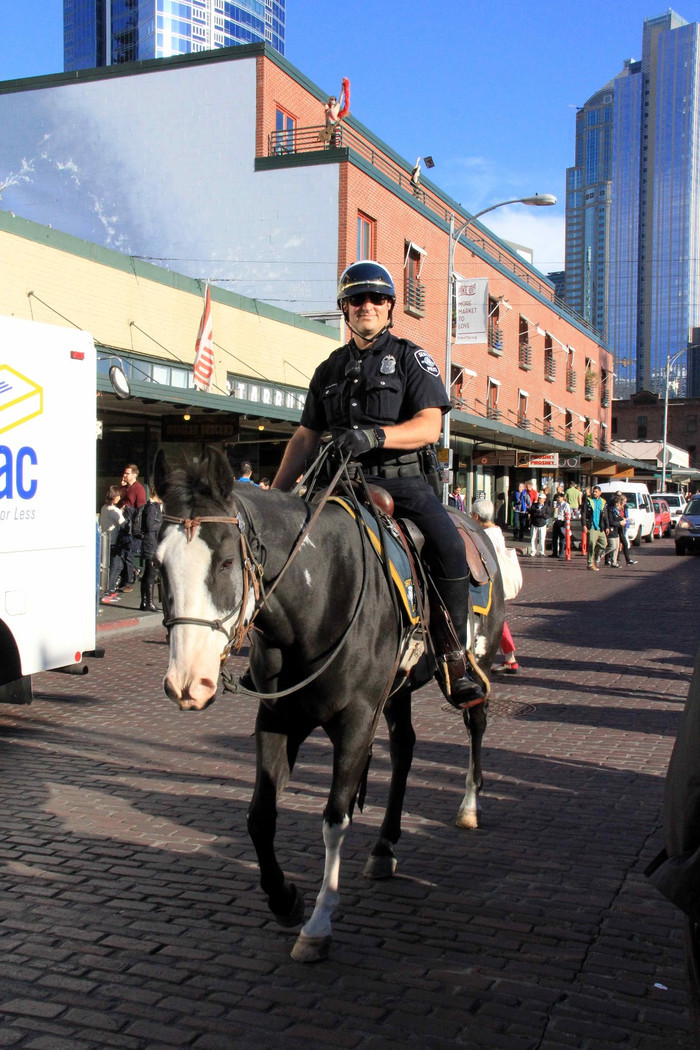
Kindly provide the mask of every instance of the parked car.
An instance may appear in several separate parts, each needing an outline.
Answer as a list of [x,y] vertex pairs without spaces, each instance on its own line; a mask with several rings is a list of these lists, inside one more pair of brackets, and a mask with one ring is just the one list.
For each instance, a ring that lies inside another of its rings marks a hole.
[[666,501],[670,509],[672,520],[672,527],[675,528],[679,518],[684,512],[687,502],[685,498],[681,493],[675,492],[662,492],[653,494],[653,499],[662,499]]
[[671,535],[672,519],[670,508],[668,503],[664,500],[652,497],[652,501],[655,518],[654,533],[656,537],[660,538]]
[[680,555],[700,549],[700,494],[695,494],[691,499],[676,525],[675,538],[676,555]]
[[606,482],[600,485],[602,495],[607,502],[611,502],[616,492],[621,492],[626,498],[629,524],[627,531],[627,538],[629,543],[639,547],[642,538],[649,543],[653,542],[655,531],[655,516],[648,488],[645,483],[622,480],[618,482]]

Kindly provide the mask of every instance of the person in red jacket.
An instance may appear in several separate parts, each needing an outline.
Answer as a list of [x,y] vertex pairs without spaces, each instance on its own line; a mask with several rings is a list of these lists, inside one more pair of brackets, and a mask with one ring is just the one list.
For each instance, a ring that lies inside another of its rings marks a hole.
[[[121,498],[119,505],[122,509],[127,523],[132,522],[139,508],[146,505],[146,492],[144,486],[138,481],[139,469],[134,463],[127,465],[124,470],[121,482]],[[133,536],[124,536],[121,541],[123,549],[123,565],[121,584],[121,589],[125,591],[131,591],[136,578],[134,556],[140,552],[141,546],[141,539]]]

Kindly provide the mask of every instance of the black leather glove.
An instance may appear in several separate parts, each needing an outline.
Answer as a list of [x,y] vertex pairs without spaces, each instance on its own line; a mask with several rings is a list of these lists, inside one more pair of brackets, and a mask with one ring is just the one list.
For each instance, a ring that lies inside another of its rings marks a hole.
[[334,436],[335,443],[342,454],[348,454],[353,458],[357,457],[384,444],[384,432],[379,427],[369,429],[350,429],[337,432]]

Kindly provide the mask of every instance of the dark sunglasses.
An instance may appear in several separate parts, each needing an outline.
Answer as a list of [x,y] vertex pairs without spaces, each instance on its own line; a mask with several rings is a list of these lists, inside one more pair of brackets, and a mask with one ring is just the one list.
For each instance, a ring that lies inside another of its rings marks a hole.
[[381,305],[387,301],[387,296],[381,293],[369,292],[364,293],[360,293],[348,297],[347,300],[353,307],[358,308],[362,306],[367,299],[374,305]]

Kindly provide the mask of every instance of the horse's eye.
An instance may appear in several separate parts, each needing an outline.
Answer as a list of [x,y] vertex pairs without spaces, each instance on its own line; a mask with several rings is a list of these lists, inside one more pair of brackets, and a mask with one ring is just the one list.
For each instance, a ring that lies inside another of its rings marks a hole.
[[222,571],[228,571],[232,567],[233,563],[233,558],[229,558],[223,560],[220,567]]

